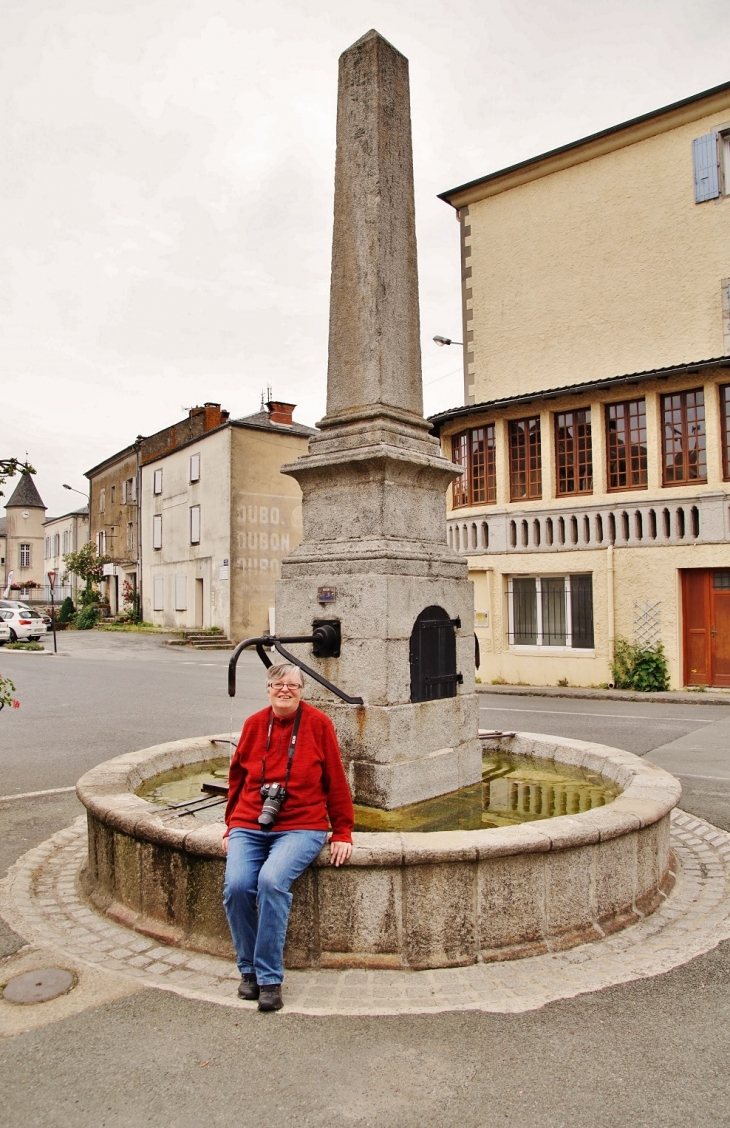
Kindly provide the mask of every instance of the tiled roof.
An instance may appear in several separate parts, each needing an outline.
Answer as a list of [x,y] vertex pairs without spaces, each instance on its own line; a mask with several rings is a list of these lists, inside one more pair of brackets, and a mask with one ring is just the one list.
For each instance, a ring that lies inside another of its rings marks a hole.
[[555,387],[479,403],[455,407],[428,417],[436,431],[449,420],[479,412],[490,411],[531,403],[540,400],[552,399],[569,394],[576,394],[584,391],[636,383],[643,379],[667,377],[671,375],[691,374],[712,367],[730,367],[730,355],[682,364]]
[[292,433],[304,436],[312,436],[317,434],[317,430],[294,421],[291,425],[271,422],[268,411],[264,410],[252,415],[238,419],[231,419],[230,423],[235,426],[249,427],[282,433]]
[[31,475],[23,473],[15,489],[9,499],[5,504],[6,509],[11,507],[22,508],[37,508],[46,509]]

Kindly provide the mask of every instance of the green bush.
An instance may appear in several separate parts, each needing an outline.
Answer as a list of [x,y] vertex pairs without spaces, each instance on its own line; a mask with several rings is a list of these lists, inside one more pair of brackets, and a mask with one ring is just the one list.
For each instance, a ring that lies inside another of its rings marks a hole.
[[610,667],[616,689],[628,689],[644,692],[665,691],[669,689],[669,677],[663,645],[659,644],[655,647],[643,647],[620,638],[615,640],[614,657]]
[[96,604],[87,604],[76,614],[75,625],[76,629],[81,630],[85,630],[92,629],[95,625],[98,619],[98,608]]
[[74,620],[75,608],[72,600],[70,596],[67,596],[63,601],[58,616],[58,623],[68,623]]

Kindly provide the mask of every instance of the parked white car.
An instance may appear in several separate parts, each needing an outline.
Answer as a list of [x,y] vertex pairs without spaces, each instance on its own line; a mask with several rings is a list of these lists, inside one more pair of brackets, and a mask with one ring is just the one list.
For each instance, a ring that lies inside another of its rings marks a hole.
[[0,617],[0,646],[5,645],[6,642],[11,641],[10,629],[7,623]]
[[46,632],[46,627],[39,613],[29,608],[0,606],[0,619],[6,624],[9,629],[11,641],[25,640],[38,641]]

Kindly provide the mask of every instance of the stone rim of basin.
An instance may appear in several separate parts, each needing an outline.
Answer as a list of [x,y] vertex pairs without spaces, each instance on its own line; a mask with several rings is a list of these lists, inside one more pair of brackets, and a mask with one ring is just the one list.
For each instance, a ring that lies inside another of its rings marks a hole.
[[[678,804],[682,791],[679,781],[664,770],[628,752],[600,744],[519,731],[513,737],[493,736],[482,739],[484,748],[586,769],[600,774],[621,788],[620,794],[608,804],[588,811],[505,827],[470,830],[381,832],[358,831],[353,834],[354,848],[350,866],[430,863],[434,861],[459,861],[570,848],[609,840],[657,823]],[[195,827],[165,818],[161,810],[135,792],[149,779],[161,773],[210,759],[227,733],[163,743],[116,757],[88,771],[77,783],[77,797],[93,816],[123,833],[154,843],[166,844],[197,856],[222,857],[222,824],[200,823]],[[328,864],[326,847],[314,865]]]

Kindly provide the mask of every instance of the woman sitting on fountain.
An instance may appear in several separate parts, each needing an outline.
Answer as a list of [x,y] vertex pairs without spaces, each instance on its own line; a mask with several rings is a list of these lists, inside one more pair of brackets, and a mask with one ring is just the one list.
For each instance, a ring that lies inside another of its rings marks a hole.
[[230,766],[228,799],[225,815],[226,830],[223,843],[227,858],[224,893],[224,904],[242,978],[237,992],[241,999],[258,1000],[259,1010],[270,1011],[282,1008],[283,952],[292,897],[291,884],[321,852],[331,824],[330,863],[336,866],[348,861],[352,852],[353,805],[333,724],[326,715],[301,700],[304,681],[299,667],[284,662],[269,668],[267,680],[269,707],[247,718]]

